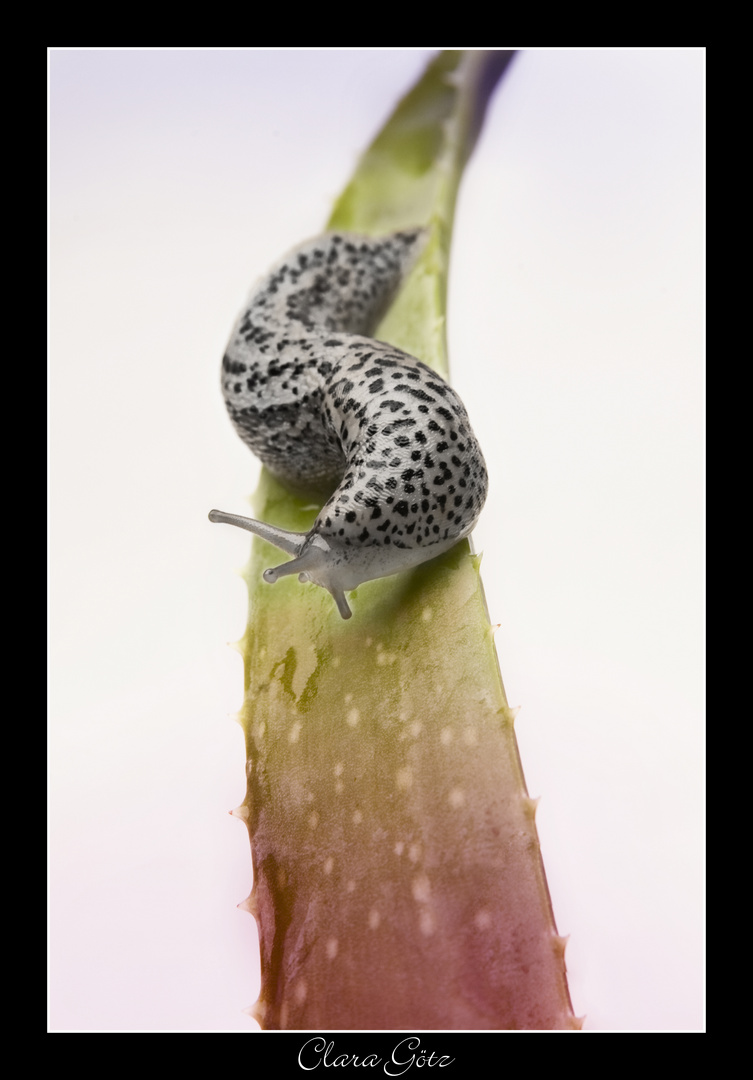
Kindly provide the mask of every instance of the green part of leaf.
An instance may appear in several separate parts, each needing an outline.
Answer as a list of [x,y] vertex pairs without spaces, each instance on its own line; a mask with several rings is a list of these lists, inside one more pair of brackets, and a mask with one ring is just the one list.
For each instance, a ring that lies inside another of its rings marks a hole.
[[489,95],[512,58],[513,52],[501,50],[493,52],[445,51],[436,58],[413,89],[408,92],[362,158],[352,178],[335,205],[327,227],[377,236],[417,224],[430,228],[430,237],[421,259],[375,336],[415,355],[447,377],[448,369],[445,322],[449,251],[455,204],[463,167],[474,146]]
[[[243,644],[246,686],[242,717],[247,743],[247,815],[256,881],[249,904],[259,923],[263,984],[255,1015],[268,1029],[576,1029],[566,985],[562,940],[556,934],[534,821],[534,803],[528,799],[479,576],[479,561],[465,540],[444,556],[404,574],[366,583],[350,596],[353,619],[342,621],[328,592],[288,577],[269,587],[260,579],[263,569],[280,561],[278,551],[255,539],[248,574],[250,616]],[[460,175],[477,133],[490,88],[511,54],[442,52],[399,106],[364,156],[333,212],[329,226],[373,235],[423,223],[431,237],[416,269],[376,334],[447,373],[445,326],[447,264],[452,217]],[[257,517],[294,531],[308,531],[319,507],[289,493],[265,472],[254,500]]]

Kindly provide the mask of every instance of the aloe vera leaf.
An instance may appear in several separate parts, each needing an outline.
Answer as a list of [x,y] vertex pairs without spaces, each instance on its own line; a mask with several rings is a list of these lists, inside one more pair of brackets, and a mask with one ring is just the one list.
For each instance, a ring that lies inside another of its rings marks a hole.
[[[246,905],[258,921],[263,981],[254,1015],[266,1029],[567,1029],[581,1026],[573,1016],[565,977],[564,942],[556,933],[534,822],[535,805],[527,793],[479,576],[479,559],[463,541],[444,557],[397,576],[364,584],[351,596],[354,618],[344,623],[326,591],[286,578],[270,588],[260,576],[279,556],[262,541],[254,539],[248,573],[250,616],[242,644],[245,661],[245,697],[242,712],[247,751],[247,796],[237,813],[249,824],[255,884]],[[449,242],[457,188],[493,83],[511,58],[509,53],[444,52],[432,63],[367,150],[332,214],[329,226],[375,235],[418,223],[431,230],[423,256],[376,334],[446,373],[445,304]],[[287,492],[265,472],[254,500],[256,516],[289,530],[308,531],[318,507]]]

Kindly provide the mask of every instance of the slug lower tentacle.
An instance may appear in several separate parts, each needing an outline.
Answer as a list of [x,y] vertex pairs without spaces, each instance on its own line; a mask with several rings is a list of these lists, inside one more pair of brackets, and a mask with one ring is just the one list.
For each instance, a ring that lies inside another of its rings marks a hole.
[[309,534],[292,533],[249,518],[213,510],[209,520],[234,524],[258,535],[295,558],[263,574],[268,583],[292,572],[331,591],[343,619],[352,615],[344,594],[365,581],[395,573],[440,555],[472,531],[488,492],[486,466],[461,401],[449,385],[428,366],[398,349],[369,337],[385,312],[424,242],[425,230],[415,229],[376,239],[338,233],[326,234],[295,249],[254,289],[234,329],[222,364],[222,388],[228,412],[241,438],[277,478],[295,490],[329,495]]

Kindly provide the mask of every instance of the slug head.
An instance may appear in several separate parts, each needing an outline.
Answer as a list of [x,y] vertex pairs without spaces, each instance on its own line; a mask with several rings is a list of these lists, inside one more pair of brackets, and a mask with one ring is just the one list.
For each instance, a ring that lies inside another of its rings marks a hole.
[[363,580],[348,572],[348,566],[341,552],[332,541],[313,531],[307,534],[287,531],[253,519],[216,510],[209,512],[209,520],[216,523],[228,523],[249,531],[284,551],[295,556],[292,560],[264,571],[263,578],[268,584],[274,584],[279,578],[297,573],[301,582],[311,582],[328,590],[332,596],[343,619],[351,618],[352,613],[345,596],[345,589],[353,589]]

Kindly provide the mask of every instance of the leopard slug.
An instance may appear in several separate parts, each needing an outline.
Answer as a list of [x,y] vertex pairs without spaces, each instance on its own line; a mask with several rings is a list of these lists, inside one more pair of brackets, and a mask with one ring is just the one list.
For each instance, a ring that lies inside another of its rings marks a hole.
[[425,242],[424,229],[412,229],[373,239],[334,231],[298,246],[256,286],[234,328],[222,364],[222,388],[227,409],[238,434],[277,479],[296,491],[317,493],[327,498],[309,533],[293,533],[250,518],[212,509],[209,520],[237,525],[265,539],[294,558],[263,573],[269,584],[290,573],[329,590],[345,620],[352,614],[345,594],[367,580],[391,575],[440,555],[472,531],[487,496],[487,474],[483,456],[459,397],[445,381],[421,361],[371,336]]

